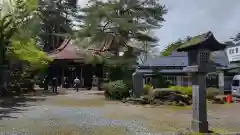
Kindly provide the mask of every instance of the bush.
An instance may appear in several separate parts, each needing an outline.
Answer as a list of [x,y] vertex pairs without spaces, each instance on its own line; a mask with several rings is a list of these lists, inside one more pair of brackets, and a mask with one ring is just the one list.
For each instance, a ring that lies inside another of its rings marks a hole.
[[[184,94],[184,95],[188,95],[190,98],[192,95],[192,87],[177,86],[173,86],[169,87],[169,90],[175,90],[180,92]],[[208,88],[206,88],[206,98],[209,99],[214,99],[219,93],[219,89],[210,87]]]
[[152,79],[153,86],[156,88],[168,88],[170,86],[171,82],[165,79],[164,78],[162,74],[157,71],[160,71],[156,69],[152,71],[154,72],[153,73],[154,75]]
[[150,84],[145,84],[143,90],[144,90],[143,94],[144,92],[144,95],[150,94],[150,90],[151,92],[153,90],[153,86]]
[[186,96],[181,93],[181,92],[173,90],[169,90],[168,88],[159,88],[155,89],[149,94],[148,99],[150,103],[155,102],[157,100],[162,102],[166,102],[175,103],[179,105],[182,104],[186,105],[190,105],[191,103],[191,98],[188,97],[190,96]]
[[187,95],[191,97],[192,95],[192,87],[176,86],[171,86],[170,85],[169,90],[175,90],[180,92],[184,94],[185,95]]
[[121,100],[122,99],[130,96],[128,87],[122,80],[119,80],[115,81],[107,83],[104,84],[103,87],[105,91],[104,94],[107,99],[117,100]]

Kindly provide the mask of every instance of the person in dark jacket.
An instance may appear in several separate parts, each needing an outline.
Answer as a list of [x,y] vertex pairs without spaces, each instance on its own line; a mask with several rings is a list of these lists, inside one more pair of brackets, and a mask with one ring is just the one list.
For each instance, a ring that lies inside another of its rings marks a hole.
[[52,91],[53,93],[57,93],[57,89],[58,83],[57,77],[54,77],[52,80]]
[[44,89],[45,90],[47,91],[48,89],[49,82],[48,81],[48,77],[46,76],[43,81]]

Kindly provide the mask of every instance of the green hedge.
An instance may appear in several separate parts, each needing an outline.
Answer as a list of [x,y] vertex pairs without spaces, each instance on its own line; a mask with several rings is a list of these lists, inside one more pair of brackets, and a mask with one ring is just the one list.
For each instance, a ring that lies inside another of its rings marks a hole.
[[107,99],[116,100],[120,100],[122,99],[130,96],[129,92],[129,88],[128,88],[127,84],[125,84],[123,80],[116,80],[118,81],[114,81],[107,83],[104,84],[103,87],[105,91],[104,94]]
[[[184,94],[189,96],[190,98],[192,95],[192,87],[178,86],[171,86],[170,85],[169,90],[175,90],[180,92]],[[206,89],[206,98],[211,99],[215,98],[219,93],[220,92],[219,89],[210,87]]]
[[176,86],[170,86],[169,89],[171,90],[175,90],[180,92],[186,95],[191,96],[192,96],[192,87]]

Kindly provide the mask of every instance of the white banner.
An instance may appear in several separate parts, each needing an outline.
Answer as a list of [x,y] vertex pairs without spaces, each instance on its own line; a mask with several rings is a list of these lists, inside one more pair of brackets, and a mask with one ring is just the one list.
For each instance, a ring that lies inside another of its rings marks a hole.
[[226,53],[228,57],[229,62],[240,61],[240,46],[234,46],[236,47],[231,47],[226,49]]

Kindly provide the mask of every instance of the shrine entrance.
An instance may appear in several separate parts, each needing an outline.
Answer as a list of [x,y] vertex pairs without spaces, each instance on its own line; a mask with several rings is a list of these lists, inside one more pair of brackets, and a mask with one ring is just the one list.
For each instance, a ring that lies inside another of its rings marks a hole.
[[98,84],[98,88],[101,89],[101,81],[103,77],[103,65],[101,64],[95,64],[97,65],[89,64],[85,64],[84,60],[86,56],[82,55],[78,50],[77,46],[72,44],[71,40],[70,40],[63,42],[63,43],[60,47],[50,54],[48,55],[54,59],[54,60],[49,66],[47,78],[48,78],[49,82],[51,78],[56,77],[58,78],[58,85],[64,87],[69,87],[69,88],[73,87],[73,82],[76,77],[78,77],[81,81],[81,86],[85,88],[90,89],[92,88],[93,79],[93,75],[97,76],[99,81]]

